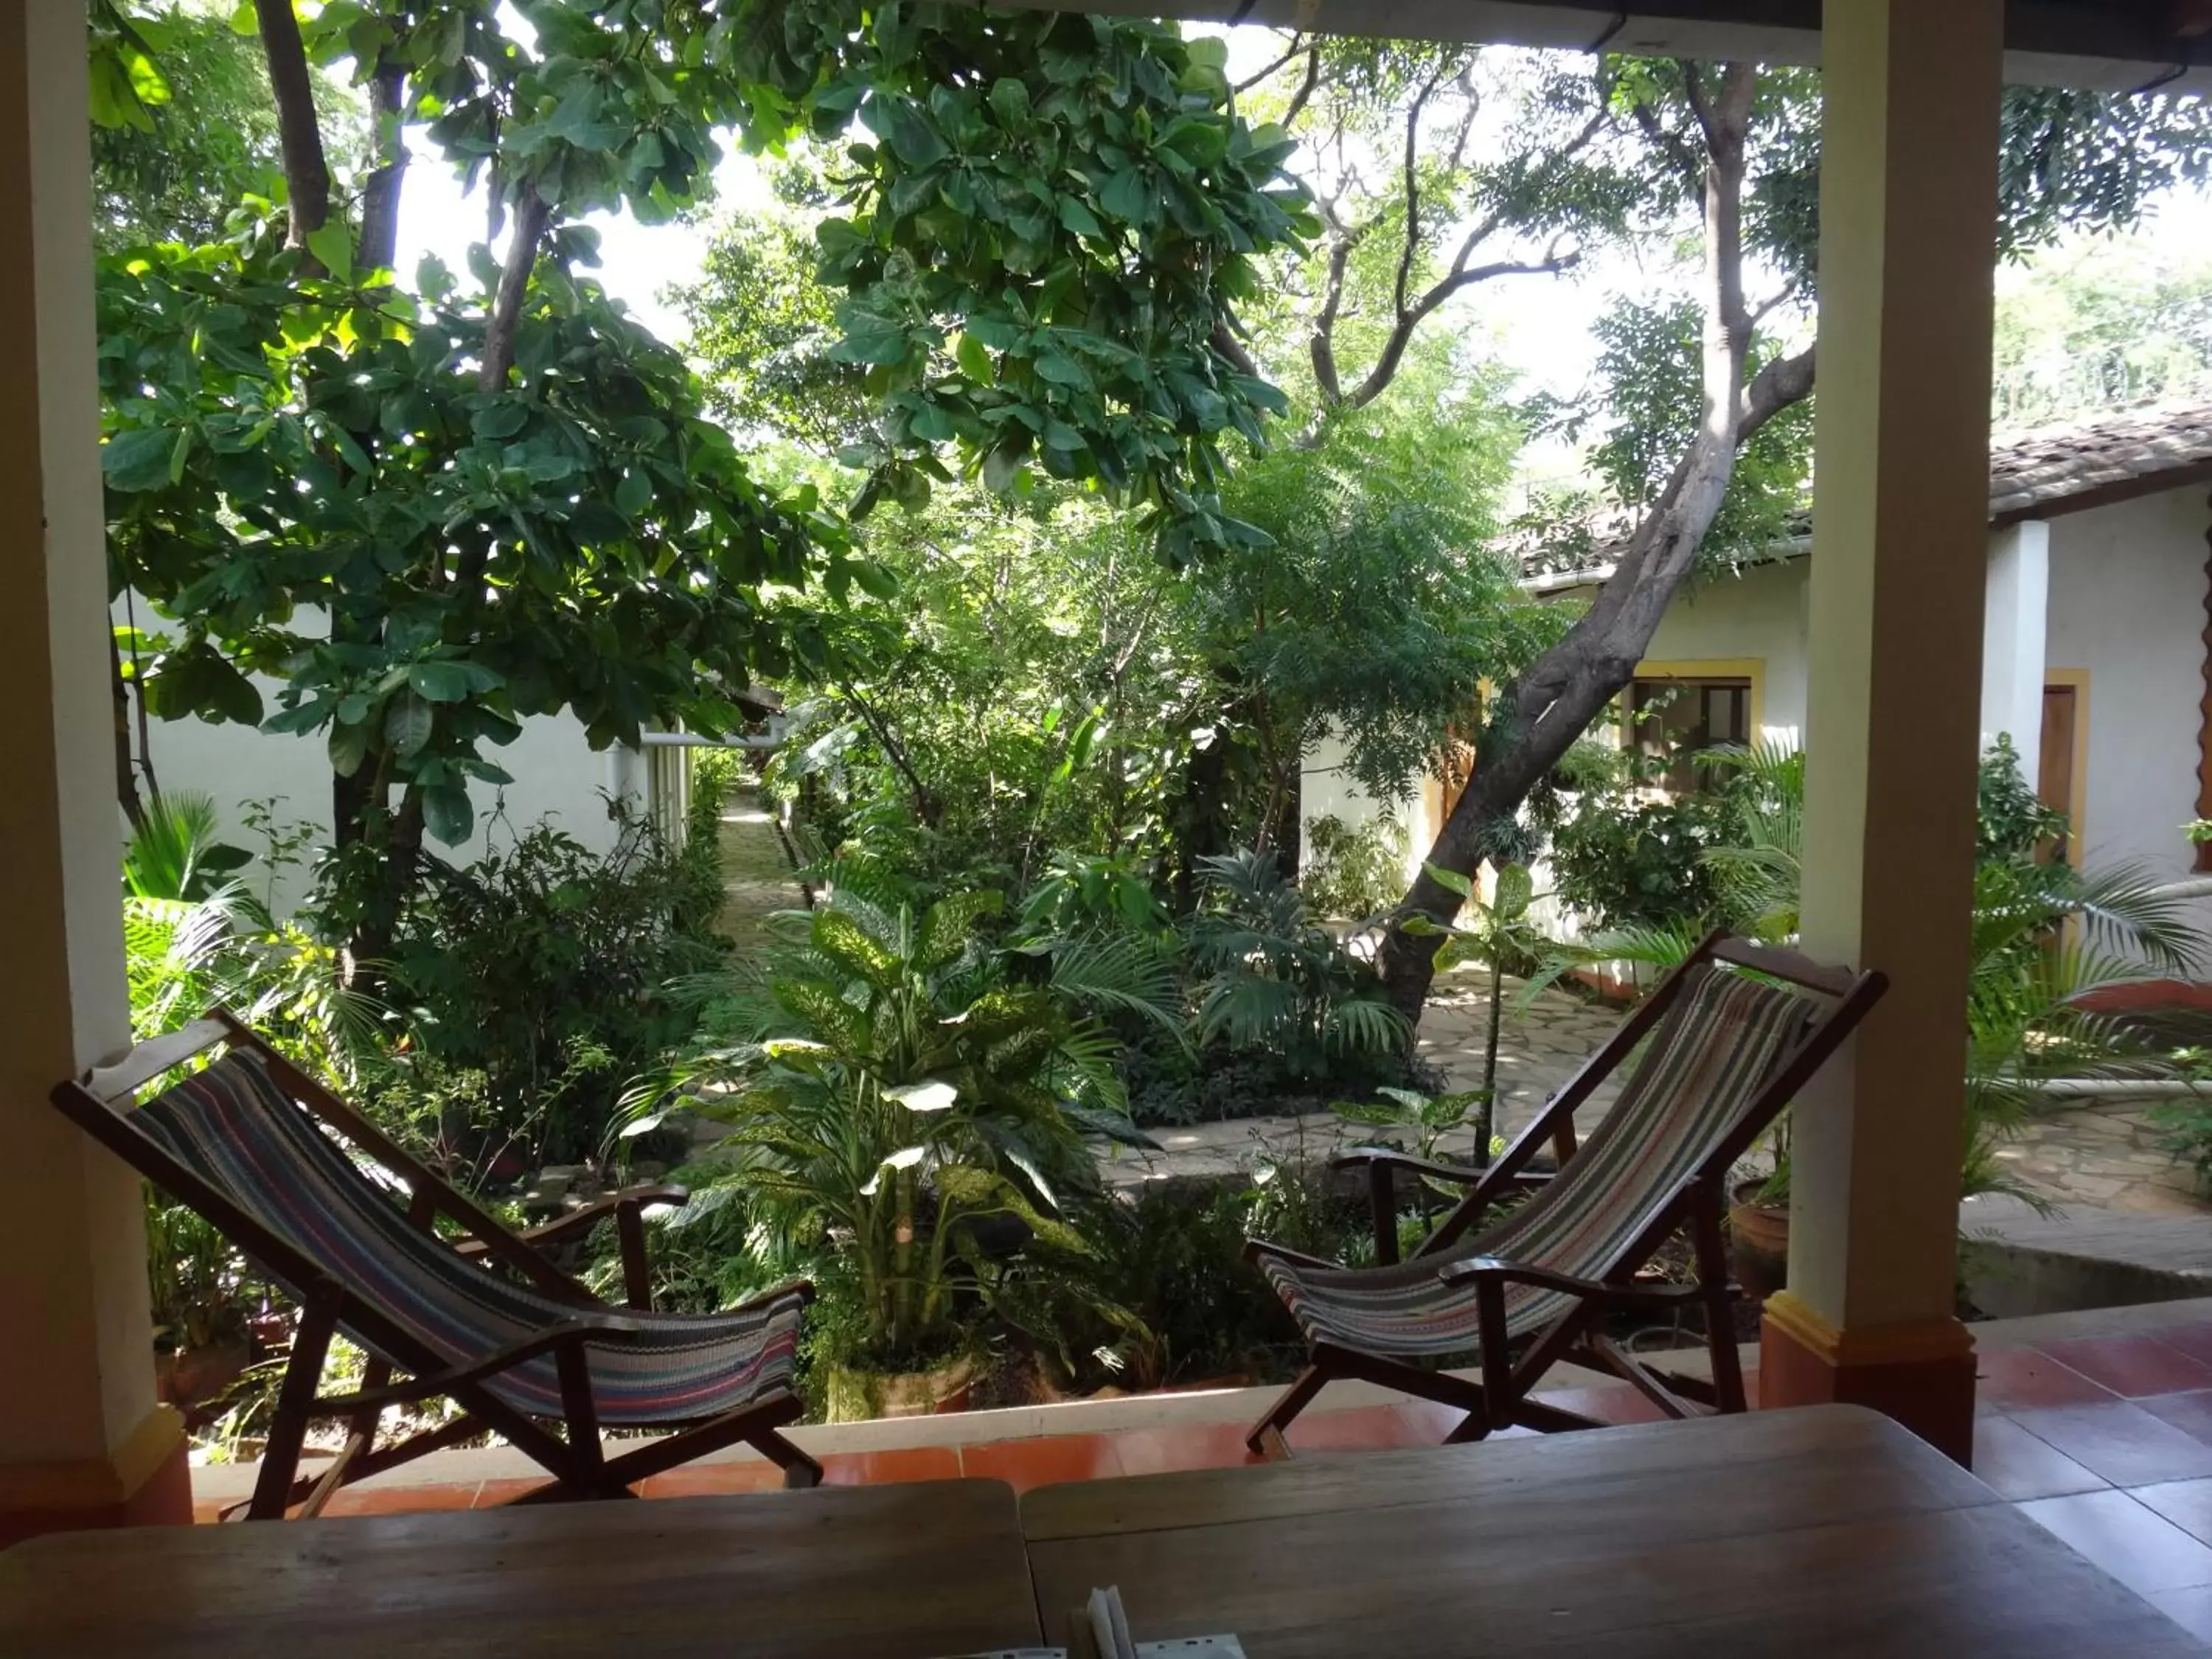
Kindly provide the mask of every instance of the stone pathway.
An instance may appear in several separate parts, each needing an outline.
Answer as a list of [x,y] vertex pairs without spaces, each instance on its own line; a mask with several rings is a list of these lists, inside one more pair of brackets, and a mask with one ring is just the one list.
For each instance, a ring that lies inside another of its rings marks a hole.
[[2174,1161],[2163,1145],[2163,1134],[2148,1115],[2148,1103],[2117,1101],[2057,1107],[2039,1118],[2021,1139],[1999,1148],[1997,1154],[2024,1182],[2069,1211],[2079,1208],[2200,1216],[2212,1212],[2212,1206],[2189,1165]]
[[763,943],[767,917],[776,911],[804,908],[806,902],[770,812],[760,802],[757,788],[745,784],[733,789],[722,811],[720,835],[726,899],[715,928],[744,951]]
[[[1119,1149],[1103,1170],[1110,1183],[1126,1185],[1178,1176],[1227,1175],[1264,1161],[1328,1158],[1346,1147],[1389,1139],[1410,1146],[1410,1133],[1392,1133],[1321,1113],[1243,1119],[1148,1131],[1164,1149],[1157,1154]],[[1522,981],[1508,978],[1504,991],[1504,1007],[1497,1068],[1499,1098],[1497,1133],[1509,1138],[1527,1124],[1613,1030],[1619,1016],[1563,993],[1547,991],[1523,1009]],[[1453,973],[1432,998],[1421,1024],[1419,1050],[1443,1072],[1449,1088],[1471,1091],[1480,1085],[1488,1003],[1485,977],[1479,969]],[[1585,1132],[1601,1118],[1619,1091],[1617,1080],[1601,1086],[1576,1118]],[[1455,1161],[1472,1161],[1475,1141],[1472,1129],[1449,1132],[1437,1143],[1441,1155]]]
[[[2212,1208],[2190,1168],[2172,1160],[2142,1103],[2109,1102],[2051,1109],[1998,1153],[2023,1182],[2064,1208],[2205,1216]],[[1613,1030],[1620,1014],[1559,991],[1547,991],[1524,1007],[1522,982],[1507,980],[1498,1067],[1500,1091],[1499,1133],[1510,1136],[1522,1127]],[[1123,1185],[1179,1175],[1224,1175],[1249,1166],[1255,1158],[1328,1158],[1342,1147],[1389,1138],[1326,1114],[1238,1120],[1152,1131],[1162,1153],[1118,1152],[1106,1170],[1109,1181]],[[1419,1049],[1460,1090],[1480,1085],[1488,1000],[1480,969],[1453,974],[1433,998],[1421,1024]],[[1577,1119],[1587,1132],[1613,1100],[1618,1084],[1601,1087]],[[1445,1135],[1439,1146],[1447,1158],[1469,1160],[1474,1149],[1470,1131]]]

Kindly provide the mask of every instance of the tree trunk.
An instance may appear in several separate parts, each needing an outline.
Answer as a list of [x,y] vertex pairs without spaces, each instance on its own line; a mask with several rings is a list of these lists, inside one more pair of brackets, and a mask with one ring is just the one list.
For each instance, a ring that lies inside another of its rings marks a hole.
[[505,390],[513,365],[520,318],[541,243],[551,217],[551,210],[533,185],[525,185],[514,200],[512,239],[487,327],[480,373],[480,389],[489,392]]
[[369,83],[369,99],[374,151],[378,163],[363,185],[361,234],[355,264],[362,270],[391,268],[396,257],[399,209],[408,156],[404,137],[403,111],[406,76],[403,67],[380,62]]
[[288,192],[288,243],[304,250],[307,234],[323,227],[328,217],[331,179],[313,94],[312,79],[292,0],[255,0],[255,10],[278,115],[280,144]]
[[132,742],[130,690],[123,673],[120,650],[111,628],[110,635],[114,759],[118,802],[126,819],[135,830],[143,822],[143,810],[137,789]]
[[[1628,685],[1668,605],[1691,568],[1726,494],[1741,440],[1813,388],[1812,351],[1770,362],[1746,389],[1741,381],[1752,325],[1742,290],[1741,203],[1747,137],[1756,75],[1748,64],[1724,68],[1717,95],[1696,100],[1708,148],[1705,196],[1704,411],[1698,433],[1584,616],[1494,700],[1479,742],[1474,775],[1438,832],[1425,863],[1471,877],[1531,790],[1601,711]],[[1389,998],[1410,1023],[1418,1023],[1432,978],[1440,935],[1413,933],[1394,925],[1383,941],[1378,961]],[[1462,900],[1425,870],[1400,903],[1398,915],[1449,924]]]

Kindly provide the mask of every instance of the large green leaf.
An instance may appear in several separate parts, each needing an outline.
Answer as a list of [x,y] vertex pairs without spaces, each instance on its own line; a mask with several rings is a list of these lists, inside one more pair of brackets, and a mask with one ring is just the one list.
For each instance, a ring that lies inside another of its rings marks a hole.
[[384,738],[395,755],[403,759],[410,758],[426,746],[434,732],[435,718],[430,703],[411,689],[400,691],[387,705],[383,730]]
[[815,948],[870,983],[885,989],[897,984],[902,965],[896,951],[866,929],[849,912],[831,906],[816,911],[811,933]]
[[423,788],[421,793],[424,827],[434,838],[450,847],[467,841],[473,830],[474,810],[465,788],[447,783]]

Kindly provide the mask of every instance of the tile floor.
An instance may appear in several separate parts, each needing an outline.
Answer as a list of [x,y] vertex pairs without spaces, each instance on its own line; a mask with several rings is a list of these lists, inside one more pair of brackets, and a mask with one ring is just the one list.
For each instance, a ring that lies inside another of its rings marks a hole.
[[2212,1639],[2212,1322],[2171,1327],[2136,1334],[2075,1338],[1984,1351],[1981,1359],[1974,1473],[2027,1515],[2199,1636]]
[[[2212,1304],[2188,1304],[2194,1322],[2069,1335],[2064,1321],[2014,1321],[2015,1333],[1984,1328],[1973,1472],[2029,1516],[2197,1634],[2212,1640]],[[897,1444],[901,1425],[869,1425],[877,1444],[822,1455],[828,1482],[861,1484],[973,1476],[1005,1480],[1019,1491],[1060,1482],[1234,1465],[1253,1461],[1241,1441],[1248,1401],[1224,1396],[1204,1421],[1158,1401],[1123,1401],[1080,1419],[1097,1430],[960,1441],[958,1419],[918,1419],[904,1432],[932,1443]],[[1291,1434],[1293,1447],[1316,1456],[1437,1443],[1454,1417],[1441,1407],[1401,1400],[1307,1413]],[[336,1516],[481,1507],[505,1501],[537,1484],[526,1479],[489,1479],[411,1486],[375,1485],[338,1493],[325,1513]],[[699,1463],[641,1483],[647,1498],[767,1490],[781,1484],[775,1468],[752,1457]],[[1608,1384],[1576,1387],[1545,1397],[1613,1423],[1649,1420],[1656,1413],[1630,1388]],[[199,1504],[202,1520],[216,1519],[222,1499]]]

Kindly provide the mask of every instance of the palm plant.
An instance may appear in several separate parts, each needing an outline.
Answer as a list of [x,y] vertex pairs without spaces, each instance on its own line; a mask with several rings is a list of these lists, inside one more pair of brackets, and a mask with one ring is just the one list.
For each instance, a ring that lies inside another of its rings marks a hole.
[[1320,1075],[1332,1057],[1352,1053],[1386,1054],[1405,1048],[1410,1032],[1403,1018],[1383,1000],[1374,975],[1311,919],[1304,899],[1271,854],[1248,849],[1199,860],[1209,902],[1188,920],[1188,960],[1200,978],[1196,992],[1195,1033],[1201,1045],[1220,1040],[1236,1047],[1265,1047],[1281,1055],[1293,1069]]
[[1764,737],[1755,744],[1717,745],[1700,752],[1699,762],[1723,775],[1725,795],[1736,832],[1735,839],[1705,848],[1700,860],[1712,872],[1732,927],[1759,939],[1784,939],[1797,933],[1804,784],[1804,752]]
[[[266,1033],[304,1064],[325,1074],[352,1079],[357,1056],[368,1050],[377,1021],[374,1005],[341,983],[337,952],[290,922],[279,922],[236,881],[216,881],[245,860],[216,842],[215,810],[204,796],[159,796],[149,801],[125,848],[123,914],[126,980],[134,1040],[156,1037],[222,1005]],[[149,1273],[155,1315],[163,1339],[183,1349],[236,1335],[252,1304],[267,1296],[241,1255],[191,1209],[168,1204],[149,1185],[146,1189]]]
[[[997,892],[952,895],[918,915],[842,890],[805,919],[804,932],[774,951],[765,975],[725,994],[721,1016],[743,1038],[695,1054],[656,1091],[659,1108],[674,1100],[733,1130],[709,1159],[710,1185],[684,1213],[698,1222],[742,1200],[782,1255],[802,1259],[827,1249],[853,1282],[860,1310],[854,1359],[884,1369],[912,1369],[961,1346],[955,1313],[1007,1274],[1084,1253],[1083,1241],[1052,1212],[1097,1182],[1087,1133],[1131,1139],[1109,1031],[1079,1006],[1103,1003],[1172,1017],[1157,1002],[1158,975],[1132,954],[1103,947],[1073,948],[1037,956],[994,951],[975,937],[975,922],[1000,908]],[[978,1224],[1011,1216],[1027,1231],[1018,1251],[993,1250]],[[623,1133],[653,1128],[663,1113],[649,1103]]]
[[212,896],[225,878],[251,862],[249,853],[219,841],[217,812],[212,797],[194,792],[164,792],[146,801],[126,844],[123,872],[125,890],[133,897],[193,902]]
[[[2177,1079],[2184,1073],[2172,1057],[2130,1020],[2083,1006],[2094,992],[2118,984],[2194,975],[2206,959],[2206,942],[2194,924],[2191,905],[2148,868],[2130,863],[2087,876],[2055,860],[2039,863],[2034,849],[2063,829],[2063,818],[2033,804],[2008,744],[1984,757],[1982,784],[1984,835],[1975,870],[1966,1060],[1966,1107],[1961,1195],[2003,1191],[2044,1208],[2047,1201],[2010,1176],[1997,1149],[2070,1080]],[[1734,771],[1728,792],[1739,817],[1739,838],[1706,851],[1723,895],[1721,924],[1772,943],[1794,942],[1798,925],[1804,773],[1802,753],[1767,743],[1706,750],[1699,759]],[[1531,990],[1588,963],[1625,960],[1667,970],[1685,960],[1708,925],[1702,918],[1665,926],[1607,930],[1554,950]],[[1777,1143],[1777,1174],[1763,1195],[1776,1202],[1787,1192],[1786,1137]]]

